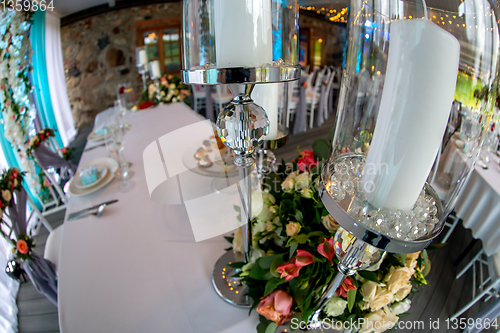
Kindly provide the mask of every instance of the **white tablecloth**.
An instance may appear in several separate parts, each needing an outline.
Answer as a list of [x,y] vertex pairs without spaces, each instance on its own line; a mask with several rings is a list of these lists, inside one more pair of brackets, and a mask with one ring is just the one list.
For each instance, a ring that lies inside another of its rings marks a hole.
[[[125,158],[132,163],[131,169],[134,173],[135,188],[127,193],[119,193],[117,180],[95,193],[84,197],[70,197],[67,214],[108,200],[119,199],[119,202],[106,208],[101,218],[89,217],[65,223],[59,266],[59,319],[61,332],[69,333],[184,332],[254,332],[258,322],[256,314],[248,315],[248,310],[234,307],[221,300],[214,291],[211,282],[212,267],[228,245],[221,237],[195,243],[185,208],[180,205],[163,205],[154,202],[150,199],[145,179],[142,157],[143,151],[152,141],[169,132],[200,120],[199,116],[182,104],[173,104],[131,114],[127,117],[132,129],[126,133]],[[84,165],[97,158],[107,156],[106,148],[102,147],[84,153],[79,165]]]
[[484,249],[487,255],[492,255],[500,251],[500,167],[498,157],[490,155],[490,159],[489,168],[485,170],[481,166],[476,166],[456,204],[455,209],[457,216],[463,219],[463,226],[472,230],[473,237],[482,241]]

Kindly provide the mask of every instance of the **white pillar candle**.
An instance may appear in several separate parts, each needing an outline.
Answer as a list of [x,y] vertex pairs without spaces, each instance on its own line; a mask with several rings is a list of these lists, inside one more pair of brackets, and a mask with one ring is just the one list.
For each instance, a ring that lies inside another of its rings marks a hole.
[[152,60],[149,64],[150,68],[150,72],[153,79],[156,79],[161,77],[161,73],[160,62],[157,60],[153,61]]
[[146,66],[148,62],[147,57],[146,51],[144,49],[140,49],[138,55],[139,60],[139,64]]
[[216,66],[220,68],[243,67],[255,67],[272,62],[273,58],[272,41],[272,29],[271,0],[214,0],[215,41],[216,51]]
[[269,133],[266,139],[276,139],[278,136],[278,93],[279,83],[272,83],[270,84],[256,84],[252,92],[251,96],[255,104],[261,106],[266,112],[270,123],[269,128]]
[[460,53],[460,44],[454,36],[426,19],[400,20],[391,24],[389,53],[384,88],[382,93],[380,109],[370,149],[367,157],[362,179],[362,186],[367,192],[367,199],[374,207],[408,211],[413,207],[425,183],[441,144],[455,92]]

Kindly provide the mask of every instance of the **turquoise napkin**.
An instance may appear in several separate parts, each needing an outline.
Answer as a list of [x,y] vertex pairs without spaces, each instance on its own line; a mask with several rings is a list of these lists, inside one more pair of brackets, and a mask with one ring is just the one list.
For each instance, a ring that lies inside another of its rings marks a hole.
[[96,166],[92,166],[82,170],[80,173],[80,177],[83,184],[84,185],[88,185],[93,183],[97,181],[98,174],[98,170]]

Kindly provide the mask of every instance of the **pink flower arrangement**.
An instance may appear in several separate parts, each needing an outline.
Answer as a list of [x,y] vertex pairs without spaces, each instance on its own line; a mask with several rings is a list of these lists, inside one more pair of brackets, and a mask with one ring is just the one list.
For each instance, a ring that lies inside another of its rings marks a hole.
[[342,283],[339,287],[336,292],[337,294],[337,296],[347,298],[347,292],[350,290],[355,290],[356,288],[354,285],[351,277],[346,277]]
[[282,290],[278,289],[263,298],[258,305],[256,311],[267,319],[272,321],[276,323],[277,325],[281,325],[291,319],[291,309],[293,302],[293,298],[286,292]]
[[304,172],[305,171],[309,171],[318,164],[318,162],[314,157],[314,155],[313,150],[304,150],[299,154],[299,158],[297,162],[298,167],[300,171]]

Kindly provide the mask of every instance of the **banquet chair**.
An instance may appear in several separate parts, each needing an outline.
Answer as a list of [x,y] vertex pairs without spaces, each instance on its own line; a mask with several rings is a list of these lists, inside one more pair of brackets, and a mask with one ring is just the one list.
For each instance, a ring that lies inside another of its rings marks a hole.
[[329,69],[329,74],[325,80],[323,80],[327,82],[326,88],[326,92],[323,97],[324,101],[323,108],[322,112],[323,112],[325,121],[329,116],[329,112],[330,113],[328,102],[331,96],[332,92],[332,87],[333,83],[336,73],[334,69],[333,68]]
[[191,85],[193,96],[193,108],[195,112],[200,113],[202,109],[206,108],[206,93],[204,87],[200,85]]
[[60,252],[62,237],[64,229],[64,223],[52,231],[49,235],[46,241],[43,257],[47,260],[53,263],[55,267],[56,273],[58,273],[59,263]]
[[[289,128],[289,125],[292,118],[295,114],[296,113],[299,101],[299,80],[295,80],[288,83],[288,93],[287,98],[288,100],[286,114],[286,120],[285,122],[286,128]],[[280,118],[280,123],[282,123],[282,121]]]
[[217,85],[215,86],[216,92],[211,94],[214,102],[214,111],[216,115],[215,119],[216,118],[222,109],[231,101],[233,97],[228,88],[227,85]]
[[[492,298],[499,298],[500,282],[500,252],[488,257],[482,248],[465,267],[457,274],[456,279],[458,279],[464,275],[468,270],[472,268],[472,300],[454,314],[450,319],[451,320],[456,319],[484,297],[484,303],[488,302]],[[480,293],[476,295],[477,291]]]
[[[326,67],[322,70],[317,72],[314,86],[306,93],[307,107],[307,113],[309,116],[309,128],[313,128],[314,122],[314,113],[319,103],[321,88],[323,82],[323,78]],[[310,85],[308,85],[309,90]],[[309,78],[308,81],[309,84]],[[311,79],[312,81],[312,76]]]

